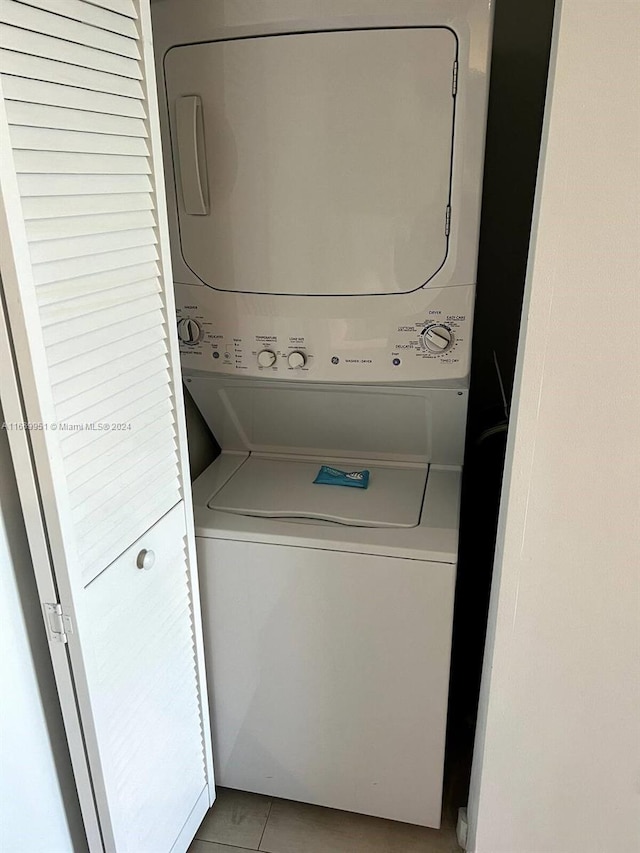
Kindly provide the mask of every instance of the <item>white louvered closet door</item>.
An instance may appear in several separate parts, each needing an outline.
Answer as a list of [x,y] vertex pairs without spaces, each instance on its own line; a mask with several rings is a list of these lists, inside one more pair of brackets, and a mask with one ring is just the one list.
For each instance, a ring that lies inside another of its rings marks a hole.
[[61,604],[63,621],[44,608],[63,708],[91,851],[154,853],[185,850],[214,796],[195,554],[186,449],[151,42],[148,0],[0,0],[1,265],[7,333],[3,346],[13,364],[13,394],[4,381],[3,409],[8,422],[29,422],[33,428],[9,430],[15,460],[31,457],[30,471],[15,463],[43,606]]

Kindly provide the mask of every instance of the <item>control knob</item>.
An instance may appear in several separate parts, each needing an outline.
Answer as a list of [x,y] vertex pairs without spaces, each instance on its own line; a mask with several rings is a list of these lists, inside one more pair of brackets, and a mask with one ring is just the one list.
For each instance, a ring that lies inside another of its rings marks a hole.
[[288,361],[289,367],[294,368],[301,368],[305,366],[306,362],[306,357],[304,353],[299,351],[294,351],[288,354]]
[[200,342],[203,336],[203,331],[199,322],[191,317],[186,317],[179,320],[177,326],[178,336],[180,341],[188,345],[194,345]]
[[269,350],[263,350],[258,353],[257,359],[258,363],[261,367],[271,367],[276,361],[276,355],[273,351]]
[[442,324],[434,324],[424,329],[421,335],[423,347],[432,353],[443,353],[450,349],[454,342],[454,337],[452,331],[446,326]]

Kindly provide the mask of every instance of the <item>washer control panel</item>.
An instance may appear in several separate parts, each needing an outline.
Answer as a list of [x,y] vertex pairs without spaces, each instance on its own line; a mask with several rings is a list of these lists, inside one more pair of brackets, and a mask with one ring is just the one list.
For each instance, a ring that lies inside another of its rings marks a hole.
[[[219,293],[206,287],[176,284],[177,326],[183,368],[231,374],[305,380],[366,383],[464,380],[468,376],[474,286],[453,287],[421,291],[407,299],[391,297],[320,300],[309,298],[294,300],[283,297],[266,297],[263,310],[259,298]],[[408,316],[396,319],[403,302]],[[297,317],[291,309],[298,309]]]

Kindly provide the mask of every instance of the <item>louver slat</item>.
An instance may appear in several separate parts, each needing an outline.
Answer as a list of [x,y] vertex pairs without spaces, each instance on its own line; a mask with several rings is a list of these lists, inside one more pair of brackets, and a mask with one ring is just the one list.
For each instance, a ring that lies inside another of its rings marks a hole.
[[103,51],[137,60],[140,56],[137,39],[130,38],[46,11],[11,0],[4,0],[2,8],[2,20],[7,24],[36,33],[46,33],[57,38],[85,46],[91,46]]
[[[51,240],[61,237],[69,237],[136,230],[155,226],[155,219],[151,211],[136,211],[80,217],[62,217],[58,219],[48,219],[27,223],[27,236],[30,241]],[[62,207],[61,212],[67,213]]]
[[50,106],[62,107],[97,113],[105,113],[124,117],[145,118],[146,114],[141,101],[137,99],[91,91],[87,89],[80,88],[7,75],[3,75],[3,83],[4,95],[6,99]]
[[6,110],[10,125],[20,125],[56,129],[84,131],[88,133],[98,133],[146,138],[148,134],[144,121],[138,119],[78,110],[68,109],[61,107],[48,107],[43,105],[14,101],[6,101]]
[[17,169],[20,173],[69,174],[135,174],[142,175],[151,173],[147,157],[134,157],[119,155],[20,150],[15,150],[14,161]]
[[[140,138],[102,134],[28,127],[24,126],[11,126],[10,131],[10,136],[13,148],[34,151],[39,150],[51,152],[77,152],[125,155],[147,157],[149,153],[146,141]],[[66,215],[70,215],[67,209],[63,208]]]
[[31,196],[70,195],[78,194],[83,195],[122,193],[135,193],[148,192],[152,189],[147,175],[34,175],[18,175],[18,183],[22,195],[27,197]]
[[95,6],[109,10],[132,19],[137,19],[138,15],[133,0],[87,0],[90,5]]
[[83,68],[99,70],[134,79],[142,79],[139,63],[133,59],[83,45],[71,43],[49,35],[29,31],[0,23],[0,46],[18,52],[68,63]]
[[137,29],[134,21],[119,14],[107,10],[80,0],[19,0],[24,4],[92,25],[98,28],[121,34],[130,38],[137,38]]
[[143,91],[139,81],[129,78],[48,59],[20,53],[10,50],[0,49],[0,67],[3,73],[14,76],[50,82],[134,98],[142,98]]
[[150,210],[154,208],[152,197],[146,193],[114,193],[110,195],[82,196],[34,196],[23,199],[23,210],[25,221],[60,217],[61,209],[67,217],[76,216],[82,217],[89,215],[102,213],[119,212],[125,213],[129,211]]
[[58,302],[62,302],[82,296],[111,290],[131,283],[159,277],[159,270],[156,262],[151,262],[122,267],[91,275],[78,277],[41,285],[38,290],[39,304],[43,307]]

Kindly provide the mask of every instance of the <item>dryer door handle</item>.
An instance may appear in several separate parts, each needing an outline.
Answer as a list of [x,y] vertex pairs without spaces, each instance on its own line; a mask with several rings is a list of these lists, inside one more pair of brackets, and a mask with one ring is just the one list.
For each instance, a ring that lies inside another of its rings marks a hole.
[[202,102],[199,96],[181,96],[176,99],[176,118],[178,158],[183,201],[186,213],[193,215],[206,215],[209,211],[209,202],[204,135]]

